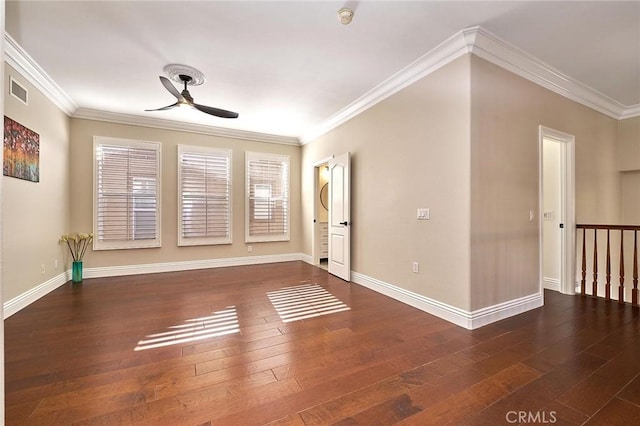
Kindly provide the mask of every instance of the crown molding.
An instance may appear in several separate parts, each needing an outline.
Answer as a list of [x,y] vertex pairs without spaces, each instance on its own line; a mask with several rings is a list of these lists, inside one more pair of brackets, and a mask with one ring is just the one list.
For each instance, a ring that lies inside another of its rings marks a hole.
[[73,118],[86,119],[121,124],[184,132],[201,134],[213,136],[262,142],[298,146],[300,145],[299,139],[295,137],[283,136],[233,129],[175,121],[149,117],[117,113],[85,108],[80,108],[71,115]]
[[35,61],[9,34],[5,32],[5,61],[16,70],[59,108],[66,114],[70,115],[77,110],[78,106]]
[[501,39],[497,36],[479,26],[475,26],[461,30],[427,53],[333,115],[322,124],[301,137],[301,144],[306,144],[349,120],[402,89],[467,53],[473,54],[554,92],[615,119],[621,119],[640,116],[640,105],[626,106],[580,82],[562,73],[535,57]]
[[473,54],[552,91],[613,118],[618,119],[640,117],[640,104],[626,106],[600,93],[586,85],[556,70],[539,59],[508,43],[481,27],[477,26],[461,30],[330,117],[320,125],[298,138],[173,121],[169,120],[80,108],[9,34],[5,32],[5,61],[15,69],[67,115],[78,118],[202,134],[223,137],[289,145],[303,145],[317,138],[351,119],[385,99],[465,54]]
[[640,117],[640,104],[636,104],[626,108],[621,117],[618,118],[622,119]]
[[469,41],[462,30],[443,42],[357,99],[342,109],[311,131],[300,138],[303,145],[330,131],[399,91],[446,65],[461,56],[469,52],[470,47]]
[[474,42],[471,49],[471,53],[545,88],[604,114],[615,119],[620,119],[627,107],[581,82],[566,75],[537,58],[499,38],[499,37],[480,27],[476,27]]

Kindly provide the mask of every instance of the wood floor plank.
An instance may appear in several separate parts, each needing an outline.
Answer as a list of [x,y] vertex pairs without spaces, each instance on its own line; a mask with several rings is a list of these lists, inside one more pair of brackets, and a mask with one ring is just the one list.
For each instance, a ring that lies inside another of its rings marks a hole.
[[439,402],[422,409],[418,414],[407,419],[407,421],[400,423],[407,425],[428,425],[458,424],[465,418],[483,409],[493,402],[509,394],[506,388],[490,380],[484,380],[462,391],[458,392]]
[[608,404],[585,423],[587,425],[599,425],[624,426],[636,424],[640,418],[640,406],[635,405],[617,398],[613,398]]
[[583,353],[567,361],[553,370],[545,372],[537,379],[501,399],[486,409],[479,412],[469,420],[470,424],[497,424],[505,421],[505,415],[511,411],[540,411],[551,402],[558,399],[568,390],[586,378],[603,365],[605,361],[599,358]]
[[414,381],[407,381],[400,377],[396,376],[373,385],[351,393],[318,406],[311,408],[300,413],[300,414],[306,425],[322,425],[331,424],[358,413],[389,399],[401,395],[410,389],[417,386]]
[[268,403],[212,420],[212,424],[229,425],[265,424],[294,412],[300,412],[311,406],[316,406],[332,400],[336,394],[349,393],[378,383],[396,375],[398,371],[394,365],[377,365],[373,368],[362,369],[341,377],[333,377],[321,384],[309,389],[304,389],[299,392],[280,399],[280,400]]
[[604,365],[583,381],[575,386],[562,396],[559,400],[566,405],[576,410],[591,416],[597,411],[601,409],[609,400],[619,393],[640,373],[640,363],[637,362],[640,358],[640,347],[637,346],[626,349]]
[[582,425],[590,418],[585,414],[580,412],[556,400],[548,404],[541,412],[548,413],[549,418],[553,413],[553,417],[558,421],[555,422],[559,424],[578,425]]
[[620,399],[624,400],[633,404],[640,406],[640,375],[639,373],[619,394]]

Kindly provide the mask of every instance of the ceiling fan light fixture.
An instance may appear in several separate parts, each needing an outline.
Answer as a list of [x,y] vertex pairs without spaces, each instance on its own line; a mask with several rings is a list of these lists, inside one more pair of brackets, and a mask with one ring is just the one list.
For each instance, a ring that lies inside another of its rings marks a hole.
[[353,18],[354,14],[353,10],[345,7],[346,8],[341,8],[337,13],[338,18],[340,22],[344,25],[346,25],[350,24]]
[[174,64],[165,68],[165,73],[167,69],[174,79],[182,84],[184,88],[181,93],[171,82],[170,79],[164,76],[159,76],[160,81],[167,91],[173,95],[177,101],[173,104],[164,107],[153,109],[148,109],[144,111],[162,111],[172,109],[176,107],[190,107],[207,114],[222,118],[238,118],[239,114],[236,112],[221,109],[195,103],[193,98],[186,87],[189,85],[200,84],[204,81],[204,76],[198,71],[189,67]]

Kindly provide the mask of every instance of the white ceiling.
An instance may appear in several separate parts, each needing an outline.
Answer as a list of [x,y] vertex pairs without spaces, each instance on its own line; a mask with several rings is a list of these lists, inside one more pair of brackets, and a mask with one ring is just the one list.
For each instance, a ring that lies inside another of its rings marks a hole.
[[[620,2],[559,2],[355,1],[285,1],[208,1],[192,2],[182,1],[6,1],[6,31],[82,110],[95,110],[300,138],[312,131],[359,98],[463,28],[478,25],[563,74],[578,81],[626,108],[640,106],[640,1]],[[144,112],[176,101],[157,80],[164,66],[171,63],[185,64],[201,70],[207,78],[205,85],[189,88],[197,103],[240,112],[240,119],[227,121],[192,110],[177,109],[160,112]],[[345,4],[355,10],[354,21],[348,27],[340,24],[335,13]]]

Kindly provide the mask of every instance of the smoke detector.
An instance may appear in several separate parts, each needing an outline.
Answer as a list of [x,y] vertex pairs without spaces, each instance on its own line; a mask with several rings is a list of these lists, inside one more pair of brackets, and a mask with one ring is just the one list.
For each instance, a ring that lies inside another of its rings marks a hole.
[[346,25],[350,24],[353,18],[354,12],[350,9],[345,7],[345,8],[340,9],[337,13],[338,18],[340,22],[344,25]]

